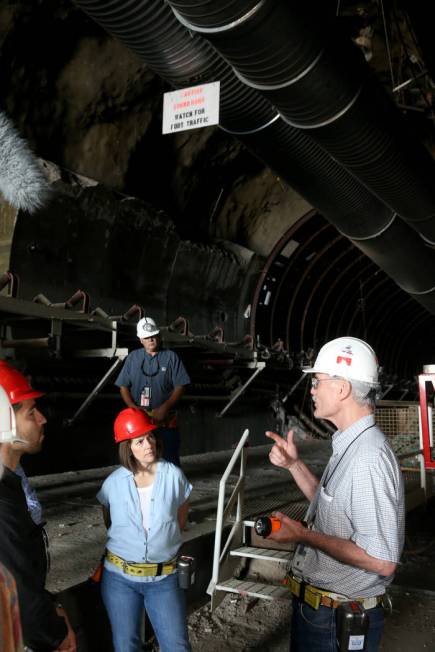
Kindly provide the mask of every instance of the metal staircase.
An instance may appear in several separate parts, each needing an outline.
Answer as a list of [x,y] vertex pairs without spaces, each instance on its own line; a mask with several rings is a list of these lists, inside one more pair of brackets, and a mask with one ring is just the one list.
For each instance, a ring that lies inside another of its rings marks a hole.
[[[293,557],[293,552],[252,545],[248,543],[257,536],[253,533],[254,520],[243,520],[243,505],[247,451],[247,443],[250,431],[245,430],[235,451],[220,481],[217,514],[212,578],[207,591],[211,597],[211,605],[212,611],[219,605],[226,593],[234,593],[261,599],[274,600],[289,600],[291,596],[289,589],[281,583],[264,583],[246,579],[242,580],[234,577],[234,571],[241,559],[256,560],[281,566],[284,578],[285,568]],[[240,457],[240,464],[239,478],[229,498],[225,503],[226,484],[231,472]],[[293,518],[306,510],[306,503],[297,502],[292,505],[291,513],[286,509]],[[228,532],[225,542],[222,546],[224,535]]]

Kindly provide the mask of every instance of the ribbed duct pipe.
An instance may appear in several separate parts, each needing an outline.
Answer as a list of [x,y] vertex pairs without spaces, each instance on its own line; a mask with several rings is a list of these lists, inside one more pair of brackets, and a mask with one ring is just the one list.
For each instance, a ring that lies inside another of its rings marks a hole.
[[413,296],[431,312],[435,315],[435,256],[433,251],[425,246],[418,234],[402,221],[395,218],[393,213],[351,177],[302,132],[290,128],[281,121],[277,121],[266,130],[253,136],[244,138],[243,142],[271,166],[283,178],[323,214],[325,218],[367,255],[403,289]]
[[307,3],[291,3],[286,0],[228,0],[218,5],[212,0],[168,0],[183,24],[207,38],[234,68],[241,79],[270,99],[290,126],[304,130],[380,199],[389,206],[430,243],[435,245],[435,164],[423,146],[416,143],[399,113],[382,88],[372,77],[362,55],[350,40],[344,39],[323,13],[325,9],[321,2]]
[[117,0],[78,0],[74,2],[109,33],[119,40],[135,53],[156,73],[177,89],[206,82],[220,80],[221,86],[220,121],[223,128],[231,133],[248,132],[260,129],[271,121],[279,117],[276,110],[260,95],[239,81],[228,64],[220,57],[208,42],[199,37],[192,35],[177,21],[170,8],[161,0],[125,0],[121,3]]
[[[129,0],[120,6],[118,0],[76,0],[76,4],[110,33],[139,55],[150,67],[175,87],[221,80],[221,127],[234,134],[314,206],[334,225],[393,278],[399,286],[411,294],[435,315],[435,300],[432,286],[427,279],[435,276],[435,258],[411,229],[396,219],[393,211],[380,202],[339,165],[307,134],[284,123],[264,98],[241,82],[214,49],[201,38],[188,32],[175,18],[170,8],[161,0]],[[410,260],[409,266],[403,263]]]

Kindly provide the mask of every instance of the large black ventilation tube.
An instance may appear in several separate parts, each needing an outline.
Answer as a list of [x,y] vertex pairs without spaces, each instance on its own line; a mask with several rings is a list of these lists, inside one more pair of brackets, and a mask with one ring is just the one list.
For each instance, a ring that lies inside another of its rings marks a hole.
[[344,39],[323,13],[325,9],[322,2],[291,3],[286,0],[228,0],[218,5],[211,0],[168,0],[182,22],[190,29],[203,34],[233,66],[238,75],[245,83],[262,92],[279,110],[285,121],[294,127],[309,131],[311,137],[429,242],[435,245],[435,165],[429,154],[408,132],[404,121],[382,88],[371,75],[361,53],[351,41]]
[[220,80],[221,88],[220,127],[235,135],[303,196],[359,248],[383,269],[403,289],[413,296],[435,315],[435,291],[428,279],[435,278],[435,257],[413,230],[396,218],[394,211],[382,203],[319,146],[308,134],[285,123],[267,100],[239,80],[230,67],[205,40],[191,33],[177,21],[171,10],[163,0],[128,0],[121,5],[117,0],[75,0],[76,4],[108,31],[141,57],[151,68],[175,87],[180,87]]

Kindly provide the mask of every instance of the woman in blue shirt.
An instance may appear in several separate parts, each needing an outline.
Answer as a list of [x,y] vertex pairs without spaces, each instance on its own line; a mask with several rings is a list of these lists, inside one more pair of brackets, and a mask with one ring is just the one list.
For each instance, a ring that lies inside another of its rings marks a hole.
[[119,445],[120,467],[106,479],[97,497],[102,506],[108,537],[102,584],[102,596],[111,624],[115,652],[138,652],[142,650],[141,633],[145,607],[155,632],[161,652],[190,651],[186,618],[184,595],[178,584],[175,559],[181,544],[181,532],[187,520],[188,498],[192,488],[180,468],[160,458],[160,447],[153,432],[156,427],[145,412],[137,408],[127,408],[119,413],[114,425],[115,440]]

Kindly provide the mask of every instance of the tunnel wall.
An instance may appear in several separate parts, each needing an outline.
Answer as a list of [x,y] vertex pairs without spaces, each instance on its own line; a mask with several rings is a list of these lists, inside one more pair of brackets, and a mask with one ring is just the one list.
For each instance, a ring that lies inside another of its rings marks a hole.
[[59,182],[54,185],[56,194],[48,207],[34,215],[19,213],[14,231],[9,266],[20,278],[19,298],[30,299],[42,292],[53,302],[66,301],[79,287],[90,295],[92,309],[99,306],[109,314],[121,314],[134,303],[138,303],[163,326],[180,315],[187,317],[192,331],[198,334],[207,333],[217,326],[224,326],[226,341],[239,340],[248,330],[243,316],[259,262],[254,255],[240,256],[225,248],[225,244],[208,245],[182,240],[168,216],[142,201],[115,193],[98,186],[84,188]]

